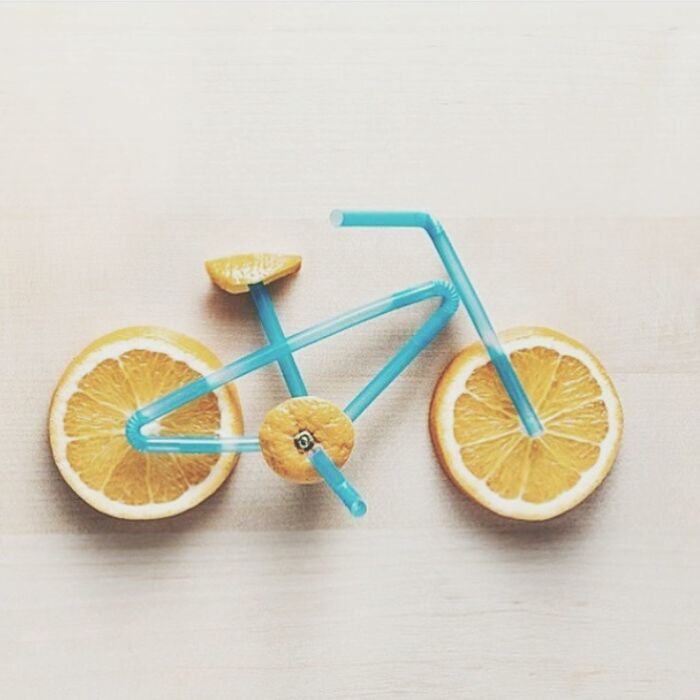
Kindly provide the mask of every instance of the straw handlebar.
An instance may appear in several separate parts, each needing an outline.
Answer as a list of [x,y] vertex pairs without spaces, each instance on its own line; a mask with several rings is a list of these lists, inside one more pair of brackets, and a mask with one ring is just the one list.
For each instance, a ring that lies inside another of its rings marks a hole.
[[445,233],[438,221],[426,212],[414,211],[372,211],[342,210],[336,209],[331,212],[330,221],[334,226],[343,227],[393,227],[402,228],[406,227],[423,229],[433,239]]
[[412,211],[368,211],[334,210],[329,217],[334,226],[349,227],[404,227],[421,228],[428,234],[484,345],[504,387],[517,411],[525,432],[532,437],[539,435],[545,430],[508,356],[503,349],[492,324],[464,267],[447,234],[439,222],[426,212]]

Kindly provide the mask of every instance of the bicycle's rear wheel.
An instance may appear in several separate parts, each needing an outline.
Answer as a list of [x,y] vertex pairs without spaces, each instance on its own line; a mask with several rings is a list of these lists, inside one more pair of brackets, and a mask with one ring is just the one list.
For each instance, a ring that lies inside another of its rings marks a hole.
[[[81,498],[100,511],[119,518],[151,519],[171,516],[192,508],[216,491],[226,479],[238,461],[239,454],[148,454],[137,451],[127,443],[124,431],[127,419],[134,411],[174,390],[219,368],[221,363],[213,352],[194,339],[166,329],[151,327],[133,327],[116,331],[100,338],[84,349],[69,365],[56,388],[50,408],[49,430],[54,459],[64,479]],[[243,426],[241,407],[235,387],[230,384],[185,405],[158,421],[149,429],[163,435],[241,435]]]

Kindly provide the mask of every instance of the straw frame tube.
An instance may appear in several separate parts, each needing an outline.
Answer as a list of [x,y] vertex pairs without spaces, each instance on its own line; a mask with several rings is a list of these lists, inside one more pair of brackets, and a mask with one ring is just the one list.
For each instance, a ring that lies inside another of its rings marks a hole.
[[126,424],[126,437],[134,448],[144,452],[200,453],[251,452],[260,450],[258,438],[251,436],[218,437],[212,436],[158,436],[143,434],[143,428],[154,421],[209,392],[272,363],[332,336],[396,310],[430,299],[440,299],[440,305],[417,331],[368,384],[350,401],[345,409],[351,420],[355,420],[437,335],[446,325],[458,307],[457,295],[453,286],[446,282],[438,280],[417,285],[374,301],[264,346],[228,364],[209,375],[200,378],[141,408],[131,415]]

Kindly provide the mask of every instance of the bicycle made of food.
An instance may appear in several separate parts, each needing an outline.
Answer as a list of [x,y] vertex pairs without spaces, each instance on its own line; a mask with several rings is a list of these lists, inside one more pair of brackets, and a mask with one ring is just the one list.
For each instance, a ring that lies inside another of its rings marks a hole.
[[[342,472],[354,445],[354,423],[445,327],[462,302],[481,340],[464,349],[449,364],[435,386],[429,416],[431,436],[441,465],[457,487],[493,512],[524,520],[546,520],[569,510],[589,495],[608,473],[618,451],[622,430],[622,411],[614,385],[598,360],[581,344],[553,330],[526,326],[497,335],[444,228],[430,214],[419,212],[334,211],[330,221],[340,227],[422,228],[437,252],[450,281],[432,281],[405,289],[288,336],[283,329],[267,286],[300,269],[300,256],[269,254],[236,255],[206,262],[206,268],[215,285],[232,294],[249,293],[268,344],[224,366],[207,348],[191,338],[156,327],[127,328],[99,338],[74,359],[59,382],[50,409],[50,438],[56,464],[68,484],[90,505],[117,518],[146,519],[175,515],[198,504],[218,488],[234,467],[240,453],[261,451],[266,463],[281,477],[300,484],[326,483],[355,517],[364,515],[368,506]],[[431,299],[440,302],[431,315],[343,409],[309,392],[294,354],[307,347],[387,313]],[[256,435],[243,435],[241,408],[233,381],[272,363],[277,363],[291,397],[268,411]]]

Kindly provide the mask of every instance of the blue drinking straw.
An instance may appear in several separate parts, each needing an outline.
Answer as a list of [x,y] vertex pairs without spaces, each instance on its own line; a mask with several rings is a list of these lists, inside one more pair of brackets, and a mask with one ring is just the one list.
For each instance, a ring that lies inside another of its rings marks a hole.
[[[345,505],[354,517],[361,517],[366,513],[367,507],[360,495],[348,481],[340,470],[319,446],[307,455],[314,467],[326,483]],[[250,285],[251,295],[257,310],[262,328],[271,344],[283,343],[287,340],[266,286],[261,283]],[[292,352],[283,350],[276,358],[286,384],[291,395],[295,397],[309,395],[306,386]]]
[[483,343],[503,385],[518,413],[520,420],[527,434],[533,438],[545,432],[543,426],[508,356],[503,349],[496,333],[456,251],[440,223],[427,213],[407,211],[362,211],[334,210],[330,216],[331,224],[343,227],[413,227],[423,229],[430,237],[475,327],[477,332]]
[[321,446],[316,446],[308,455],[309,458],[316,470],[322,477],[327,484],[344,504],[354,517],[362,517],[367,511],[367,506],[361,496],[347,480],[342,473],[328,456]]
[[137,410],[126,421],[126,438],[135,449],[145,452],[201,453],[250,452],[261,450],[258,438],[251,436],[158,436],[143,434],[142,429],[148,424],[212,391],[295,352],[356,326],[386,314],[432,298],[439,299],[441,303],[428,320],[405,344],[380,372],[381,380],[372,379],[345,408],[345,413],[354,421],[368,406],[435,337],[449,321],[457,307],[456,293],[451,285],[442,281],[434,281],[415,286],[387,296],[273,342],[181,387]]
[[[447,324],[457,308],[459,294],[519,415],[525,430],[531,437],[543,432],[542,425],[518,378],[454,249],[441,225],[428,214],[419,212],[378,212],[336,211],[331,214],[331,222],[339,226],[422,227],[431,238],[454,285],[441,281],[429,282],[400,291],[350,311],[289,336],[285,335],[266,287],[261,284],[251,285],[250,291],[269,344],[237,360],[166,395],[134,412],[127,421],[126,436],[133,448],[146,452],[200,453],[251,452],[260,450],[259,438],[251,436],[164,436],[143,434],[142,429],[148,424],[207,393],[271,363],[278,363],[291,396],[303,396],[308,394],[304,381],[292,353],[353,327],[399,309],[433,298],[440,299],[440,305],[385,365],[345,407],[345,414],[354,422],[439,333]],[[307,456],[319,474],[355,517],[363,516],[367,509],[365,502],[321,447],[317,445]]]
[[[234,361],[211,374],[193,381],[134,412],[127,421],[126,437],[134,448],[144,452],[200,453],[249,452],[261,451],[259,438],[251,436],[164,436],[143,434],[142,429],[150,423],[207,393],[273,362],[278,362],[291,394],[296,396],[307,395],[306,387],[292,353],[353,327],[405,307],[431,299],[438,299],[440,304],[427,320],[406,342],[387,363],[347,405],[343,411],[354,422],[437,335],[448,323],[458,306],[457,294],[452,285],[441,280],[417,285],[374,301],[289,336],[285,336],[267,289],[261,285],[251,285],[251,293],[270,344]],[[363,516],[367,508],[361,497],[321,448],[309,453],[308,457],[320,475],[355,517]]]

